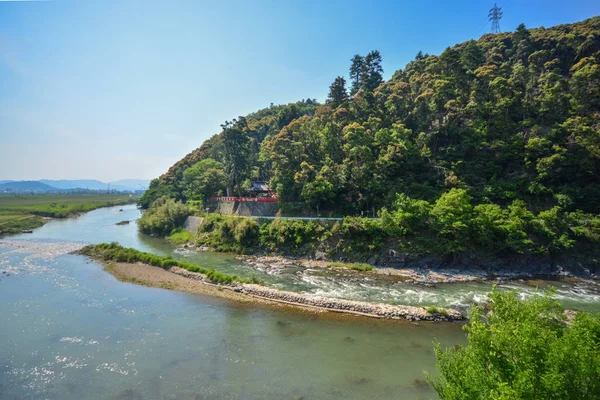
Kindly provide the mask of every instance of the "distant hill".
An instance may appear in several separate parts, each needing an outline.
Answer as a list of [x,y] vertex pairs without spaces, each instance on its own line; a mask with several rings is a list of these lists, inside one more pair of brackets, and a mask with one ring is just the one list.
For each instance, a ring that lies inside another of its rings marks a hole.
[[149,180],[127,179],[107,183],[96,180],[50,180],[42,179],[41,182],[54,187],[65,190],[74,189],[105,190],[109,189],[109,183],[111,190],[131,191],[136,190],[143,190],[148,188]]
[[15,192],[50,192],[76,190],[87,190],[104,191],[108,189],[120,191],[131,191],[146,190],[149,184],[149,180],[135,179],[130,179],[120,180],[108,183],[103,182],[96,180],[51,180],[43,179],[38,181],[24,181],[0,180],[0,192],[8,191]]
[[97,180],[51,180],[43,179],[38,182],[40,182],[52,186],[56,188],[65,190],[70,189],[79,189],[102,190],[107,190],[107,184]]
[[131,188],[136,190],[147,189],[149,185],[150,181],[145,179],[122,179],[124,180],[119,180],[111,182],[111,187],[116,186],[130,187]]
[[41,182],[37,181],[7,181],[9,182],[0,183],[0,192],[7,191],[19,191],[42,192],[46,192],[57,191],[57,188]]

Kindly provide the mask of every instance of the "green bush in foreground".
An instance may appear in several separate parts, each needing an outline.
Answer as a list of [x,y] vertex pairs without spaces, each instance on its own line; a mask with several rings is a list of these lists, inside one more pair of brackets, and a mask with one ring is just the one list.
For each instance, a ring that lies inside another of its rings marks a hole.
[[223,274],[212,269],[207,269],[188,262],[175,260],[171,258],[158,256],[129,248],[125,248],[114,242],[109,244],[88,245],[80,250],[81,254],[97,258],[106,261],[126,262],[129,263],[139,262],[163,268],[167,268],[175,266],[185,269],[189,271],[204,274],[212,282],[220,284],[231,284],[234,282],[259,284],[261,282],[255,277],[248,279],[241,279],[234,275],[229,275]]
[[472,307],[470,325],[464,327],[468,336],[468,345],[442,351],[438,342],[435,349],[441,376],[428,379],[442,400],[467,399],[513,400],[528,399],[600,399],[600,314],[578,313],[571,324],[565,324],[564,310],[556,300],[552,299],[550,292],[521,301],[517,292],[500,292],[495,289],[489,294],[491,311],[485,314],[482,307]]

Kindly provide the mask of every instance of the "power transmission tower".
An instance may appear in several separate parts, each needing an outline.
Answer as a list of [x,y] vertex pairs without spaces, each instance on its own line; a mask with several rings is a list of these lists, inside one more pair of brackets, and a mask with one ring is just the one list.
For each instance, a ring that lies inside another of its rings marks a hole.
[[502,17],[502,14],[501,7],[498,7],[495,2],[493,9],[491,8],[488,16],[490,21],[492,22],[492,26],[491,31],[493,33],[499,33],[500,31],[500,27],[499,22]]

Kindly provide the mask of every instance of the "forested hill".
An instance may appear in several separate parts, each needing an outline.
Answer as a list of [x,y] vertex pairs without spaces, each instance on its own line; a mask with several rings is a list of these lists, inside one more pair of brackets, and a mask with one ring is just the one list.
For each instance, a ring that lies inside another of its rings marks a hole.
[[331,86],[327,105],[308,100],[284,106],[273,106],[223,124],[223,130],[177,163],[165,174],[152,182],[140,204],[146,209],[155,198],[165,195],[182,200],[197,199],[219,192],[241,193],[251,179],[269,180],[282,201],[303,200],[310,204],[349,213],[392,205],[400,192],[413,198],[433,201],[453,188],[464,189],[476,203],[494,203],[504,207],[519,199],[534,212],[558,206],[565,211],[581,210],[596,214],[600,208],[600,16],[579,23],[527,30],[523,25],[512,33],[492,34],[447,48],[441,55],[419,55],[403,69],[396,71],[388,82],[382,80],[381,57],[377,51],[351,59],[349,90],[344,79],[338,76]]
[[[245,125],[243,130],[233,132],[241,147],[239,155],[244,161],[244,170],[239,162],[239,182],[249,179],[263,179],[268,180],[268,176],[260,175],[266,169],[259,167],[259,157],[261,144],[267,136],[275,134],[294,120],[305,115],[313,116],[319,104],[316,100],[307,99],[286,105],[271,105],[267,108],[259,110],[244,117],[225,122],[222,127],[233,124],[237,126]],[[217,164],[218,168],[217,177],[221,178],[224,168],[228,155],[232,155],[231,146],[227,146],[230,151],[226,152],[226,144],[230,145],[231,141],[224,141],[225,131],[232,131],[224,128],[222,132],[213,136],[172,166],[167,172],[160,177],[151,181],[149,188],[138,204],[145,209],[155,200],[164,195],[181,200],[186,200],[190,198],[201,198],[207,195],[215,195],[224,189],[226,181],[215,179],[216,187],[207,187],[200,191],[188,190],[189,182],[184,182],[184,172],[203,160],[218,160]]]

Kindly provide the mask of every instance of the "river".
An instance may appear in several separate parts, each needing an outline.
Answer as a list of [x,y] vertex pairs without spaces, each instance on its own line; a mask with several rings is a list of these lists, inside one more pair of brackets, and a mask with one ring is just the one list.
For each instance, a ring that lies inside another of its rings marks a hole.
[[[330,314],[313,314],[296,310],[240,304],[226,300],[122,283],[103,271],[103,266],[82,256],[67,254],[76,242],[96,243],[116,241],[127,247],[188,260],[224,272],[247,276],[256,275],[271,286],[332,296],[420,305],[436,304],[463,308],[489,291],[490,285],[478,283],[444,285],[428,288],[365,277],[358,274],[296,268],[257,268],[230,255],[179,251],[164,241],[139,234],[135,223],[116,227],[115,222],[138,219],[140,213],[133,205],[95,210],[76,218],[51,222],[29,234],[18,235],[0,240],[0,399],[11,399],[401,399],[434,398],[435,394],[424,382],[424,370],[435,374],[434,338],[446,346],[465,343],[465,337],[458,323],[411,323],[403,321],[386,321]],[[600,310],[600,288],[594,283],[556,281],[557,295],[568,308]],[[509,284],[505,288],[520,287],[525,295],[533,295],[535,288],[525,282]],[[550,282],[538,281],[539,286]]]

